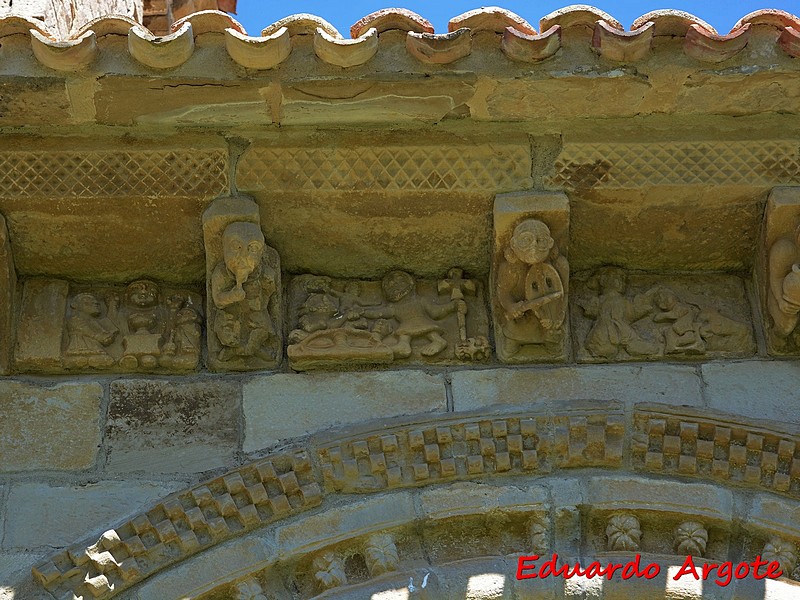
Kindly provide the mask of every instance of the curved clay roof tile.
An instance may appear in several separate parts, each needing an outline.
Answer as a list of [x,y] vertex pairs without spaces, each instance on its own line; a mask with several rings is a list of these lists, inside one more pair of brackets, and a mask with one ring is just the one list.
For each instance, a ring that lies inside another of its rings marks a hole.
[[623,25],[609,14],[592,6],[586,5],[572,5],[552,12],[540,20],[540,30],[544,31],[557,24],[565,29],[569,27],[582,25],[593,29],[597,20],[603,20],[612,27],[621,30],[625,29]]
[[447,64],[471,54],[472,48],[472,38],[469,29],[464,28],[447,34],[420,34],[409,32],[406,39],[407,49],[414,57],[423,62],[433,64]]
[[511,27],[507,27],[501,42],[501,49],[511,59],[522,62],[533,63],[541,61],[554,56],[561,46],[561,26],[553,25],[550,29],[538,35],[529,35],[521,32]]
[[649,12],[636,19],[631,26],[631,30],[638,29],[648,22],[654,22],[654,36],[672,36],[681,37],[685,36],[690,27],[694,24],[699,26],[714,34],[718,34],[715,28],[703,20],[687,12],[669,9],[662,9]]
[[730,59],[741,51],[747,44],[749,40],[750,24],[746,25],[725,36],[715,35],[696,25],[692,25],[688,31],[684,40],[684,50],[686,54],[699,61],[717,63]]
[[466,12],[451,19],[448,24],[448,31],[452,32],[462,28],[468,28],[473,31],[489,30],[498,33],[503,33],[507,27],[512,27],[522,33],[529,35],[536,35],[536,31],[525,19],[510,11],[497,7],[486,7]]
[[291,35],[314,35],[318,27],[332,37],[341,39],[343,37],[335,27],[327,21],[317,16],[305,13],[299,13],[279,20],[263,29],[261,33],[262,36],[270,36],[281,28],[286,27]]
[[243,34],[246,34],[244,27],[236,20],[228,14],[217,10],[204,10],[188,15],[176,21],[171,27],[172,32],[178,31],[186,22],[191,23],[194,35],[199,35],[205,33],[222,33],[227,29],[233,29]]
[[374,28],[370,29],[360,37],[348,40],[339,38],[335,38],[326,33],[323,29],[317,28],[314,40],[314,50],[317,57],[327,63],[345,68],[364,64],[376,54],[378,47],[378,31]]
[[418,33],[434,33],[434,27],[430,22],[419,15],[407,9],[389,8],[374,12],[364,17],[350,27],[351,38],[358,38],[371,28],[375,28],[379,34],[385,31],[394,30],[399,30],[407,32],[412,31]]

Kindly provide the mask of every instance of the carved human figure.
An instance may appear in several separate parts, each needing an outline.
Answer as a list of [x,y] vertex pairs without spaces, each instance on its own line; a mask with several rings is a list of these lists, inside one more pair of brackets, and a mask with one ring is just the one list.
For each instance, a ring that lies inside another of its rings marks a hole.
[[457,310],[458,302],[452,300],[444,304],[435,304],[417,296],[415,279],[408,273],[403,271],[391,271],[384,276],[381,285],[384,297],[388,302],[388,306],[364,309],[363,316],[372,319],[395,319],[398,324],[394,330],[393,335],[397,341],[391,348],[395,358],[408,358],[412,353],[412,341],[421,338],[429,341],[419,352],[424,356],[434,356],[447,349],[448,343],[443,336],[444,330],[436,321],[446,317]]
[[627,282],[625,274],[620,268],[607,267],[600,270],[595,279],[589,283],[589,287],[597,287],[598,295],[580,303],[587,317],[596,319],[586,338],[585,347],[593,356],[608,359],[616,359],[622,350],[633,356],[650,356],[659,354],[661,350],[659,343],[643,339],[631,324],[654,311],[653,296],[658,288],[652,289],[631,299],[626,297]]
[[218,354],[219,361],[228,361],[237,357],[249,357],[254,356],[268,360],[274,358],[265,346],[275,337],[275,329],[268,311],[269,304],[276,291],[276,273],[264,262],[265,240],[258,224],[246,222],[236,222],[227,226],[222,236],[223,258],[215,267],[211,277],[211,293],[214,305],[219,311],[214,322],[214,332],[223,347]]
[[524,345],[543,345],[553,351],[557,351],[564,338],[564,324],[567,306],[566,286],[569,278],[569,266],[566,259],[561,256],[546,224],[536,219],[526,219],[516,226],[501,259],[497,274],[496,291],[501,308],[499,322],[505,339],[503,354],[510,357],[517,354]]
[[72,313],[68,319],[67,324],[68,343],[64,353],[69,362],[77,363],[81,366],[96,367],[106,367],[112,365],[115,361],[108,353],[106,349],[113,341],[119,330],[111,322],[102,318],[102,307],[99,300],[91,293],[82,293],[75,296],[70,303]]
[[665,354],[685,353],[690,354],[701,354],[705,352],[706,346],[700,332],[696,317],[700,310],[698,307],[680,301],[675,293],[667,288],[661,288],[654,295],[654,302],[659,311],[653,317],[654,323],[671,323],[671,327],[665,331]]
[[789,337],[797,326],[800,315],[800,226],[798,226],[792,236],[784,236],[773,243],[769,251],[768,262],[768,278],[767,307],[773,323],[773,331],[779,339],[785,339]]
[[[164,317],[159,305],[159,288],[154,282],[147,280],[137,280],[128,285],[125,294],[124,312],[128,333],[123,339],[124,353],[118,364],[127,369],[133,369],[137,367],[152,368],[157,365],[163,341]],[[116,312],[116,300],[110,308],[110,312]]]

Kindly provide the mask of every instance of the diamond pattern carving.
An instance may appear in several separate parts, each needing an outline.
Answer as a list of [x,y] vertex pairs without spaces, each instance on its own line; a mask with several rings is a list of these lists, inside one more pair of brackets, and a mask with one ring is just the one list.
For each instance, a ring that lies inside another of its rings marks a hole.
[[34,568],[34,574],[45,587],[59,598],[88,593],[81,597],[104,598],[139,581],[158,569],[214,544],[288,515],[316,506],[322,502],[322,491],[315,479],[308,453],[303,452],[276,456],[248,465],[165,500],[149,511],[104,534],[97,543],[88,548],[77,546],[66,550]]
[[800,182],[800,147],[796,142],[775,140],[739,142],[710,142],[608,143],[566,144],[555,164],[555,171],[548,179],[548,185],[569,189],[606,188],[633,188],[658,185],[773,185]]
[[0,152],[0,196],[21,198],[43,197],[73,197],[78,198],[146,196],[214,196],[227,190],[227,154],[221,150],[193,150],[189,151],[159,150],[149,151],[34,152],[30,151]]
[[635,413],[635,433],[631,451],[634,465],[637,469],[660,473],[690,475],[754,485],[773,491],[782,492],[800,498],[800,445],[796,436],[784,436],[748,425],[685,415],[640,410]]
[[427,190],[467,190],[506,191],[530,187],[531,160],[528,147],[514,144],[493,144],[489,150],[475,146],[398,146],[341,148],[329,147],[315,148],[301,147],[291,148],[255,147],[248,150],[241,159],[238,167],[237,186],[244,190],[306,190],[339,191],[369,189],[380,189],[390,191]]
[[491,419],[462,419],[415,428],[385,429],[375,433],[355,437],[322,447],[319,454],[322,471],[327,485],[338,491],[367,491],[426,484],[439,481],[498,473],[546,473],[560,467],[599,466],[617,466],[621,464],[624,433],[624,421],[616,406],[611,406],[600,412],[589,409],[584,412],[554,416],[519,414]]

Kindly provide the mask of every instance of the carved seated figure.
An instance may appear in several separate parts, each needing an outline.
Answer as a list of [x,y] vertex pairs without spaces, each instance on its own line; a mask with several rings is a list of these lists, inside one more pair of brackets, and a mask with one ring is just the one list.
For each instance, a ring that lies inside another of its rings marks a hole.
[[538,345],[556,353],[564,338],[563,326],[566,315],[567,302],[565,286],[569,276],[569,267],[565,258],[559,254],[547,225],[536,219],[527,219],[516,226],[499,265],[496,285],[498,299],[502,309],[499,321],[505,341],[499,351],[501,358],[513,357],[526,345]]
[[214,268],[211,279],[211,293],[214,306],[218,309],[213,329],[222,346],[218,358],[222,361],[229,361],[238,358],[257,357],[268,361],[274,358],[266,346],[275,338],[275,331],[269,312],[269,304],[276,291],[276,273],[264,260],[265,252],[265,239],[258,225],[247,222],[236,222],[227,226],[222,236],[223,258]]
[[795,330],[800,319],[800,225],[795,230],[793,236],[785,236],[774,242],[770,249],[768,259],[768,275],[767,306],[773,325],[773,341],[779,346],[784,346],[787,340]]
[[157,366],[163,340],[164,317],[159,305],[159,287],[150,280],[140,280],[130,283],[126,290],[124,311],[128,333],[123,339],[123,355],[119,362],[120,366],[132,370],[138,367],[150,369]]
[[658,343],[643,338],[632,325],[636,321],[654,312],[653,296],[658,290],[654,288],[631,299],[626,297],[627,281],[625,274],[622,270],[614,267],[607,267],[600,270],[596,277],[590,283],[590,287],[596,287],[599,295],[581,304],[586,316],[595,320],[586,338],[585,347],[595,357],[607,359],[616,359],[623,350],[632,357],[656,356],[661,354],[662,349]]
[[75,296],[70,303],[72,313],[67,322],[68,343],[64,353],[66,362],[72,366],[97,368],[111,366],[115,361],[108,353],[106,349],[113,341],[118,332],[117,328],[106,319],[102,318],[102,308],[99,300],[93,295],[89,293],[82,293]]

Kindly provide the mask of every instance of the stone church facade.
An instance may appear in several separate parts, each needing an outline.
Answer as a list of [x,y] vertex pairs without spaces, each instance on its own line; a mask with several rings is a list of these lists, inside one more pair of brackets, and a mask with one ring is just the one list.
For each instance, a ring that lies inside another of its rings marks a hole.
[[[392,8],[366,16],[345,36],[319,17],[298,14],[248,34],[232,17],[235,1],[13,1],[0,7],[0,598],[168,600],[671,598],[785,599],[800,597],[800,70],[800,19],[775,9],[751,13],[725,35],[690,14],[666,10],[643,15],[629,28],[591,6],[569,6],[532,24],[502,8],[479,9],[453,18],[443,34],[418,14]],[[652,577],[524,577],[556,553],[562,565],[654,564]],[[780,566],[782,577],[759,577],[732,569],[760,559]],[[705,580],[676,575],[687,560],[715,568]]]

